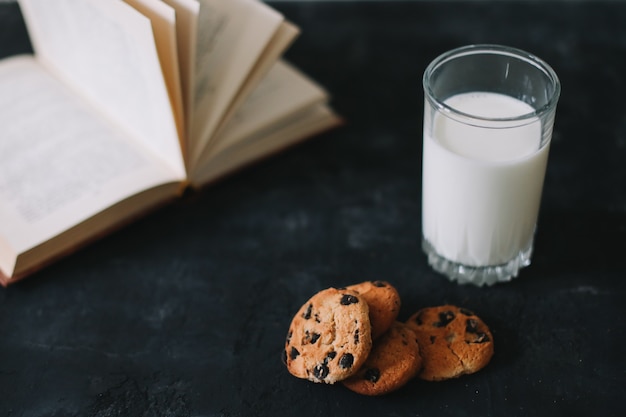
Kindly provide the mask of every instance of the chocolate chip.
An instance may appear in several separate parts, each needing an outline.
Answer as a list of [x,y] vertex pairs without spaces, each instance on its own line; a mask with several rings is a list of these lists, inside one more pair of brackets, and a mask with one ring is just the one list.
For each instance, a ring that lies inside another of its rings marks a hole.
[[358,344],[360,340],[359,335],[359,329],[356,329],[354,335],[354,343],[357,344]]
[[438,327],[444,327],[452,321],[454,320],[455,316],[454,312],[447,310],[449,311],[440,312],[439,315],[439,321],[434,323],[433,322],[433,326]]
[[466,324],[466,331],[469,333],[477,333],[478,331],[478,322],[474,319],[467,319]]
[[461,307],[459,311],[463,314],[467,316],[473,316],[474,314],[473,312],[469,310]]
[[320,336],[321,335],[314,332],[310,332],[309,330],[305,330],[305,336],[303,342],[302,340],[302,344],[304,344],[308,343],[313,344],[319,339]]
[[359,299],[356,297],[352,295],[348,294],[344,294],[341,299],[340,304],[343,305],[347,305],[354,304],[359,302]]
[[378,280],[376,281],[372,281],[372,284],[377,287],[381,288],[386,287],[386,283],[382,281]]
[[312,304],[309,304],[304,314],[303,313],[303,318],[307,320],[310,319],[312,311]]
[[313,373],[314,375],[317,379],[322,380],[328,376],[329,372],[329,367],[324,364],[319,364],[314,368]]
[[364,379],[371,382],[376,383],[380,378],[380,370],[376,368],[369,368],[365,371],[364,375]]
[[354,360],[353,354],[347,353],[343,355],[342,356],[339,361],[339,366],[344,369],[348,369],[352,367]]
[[476,339],[471,343],[485,343],[490,341],[490,339],[488,335],[486,333],[482,332],[479,332],[478,331]]
[[287,335],[286,340],[286,344],[289,344],[291,340],[293,333],[293,332],[294,331],[290,330]]
[[431,344],[434,344],[436,339],[436,336],[430,336],[430,340]]
[[300,354],[298,350],[294,347],[292,347],[289,356],[291,360],[293,360],[297,358]]
[[422,317],[423,315],[423,311],[421,311],[416,315],[415,320],[415,322],[419,325],[423,325]]
[[335,358],[337,354],[335,351],[331,351],[330,353],[329,351],[326,357],[324,362],[327,363]]

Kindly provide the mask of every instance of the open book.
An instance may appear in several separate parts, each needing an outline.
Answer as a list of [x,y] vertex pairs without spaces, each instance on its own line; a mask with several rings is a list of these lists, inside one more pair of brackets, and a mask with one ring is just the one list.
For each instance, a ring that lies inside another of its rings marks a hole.
[[328,93],[280,58],[299,30],[263,2],[249,0],[19,0],[35,54],[10,57],[0,61],[0,283],[7,285],[141,214],[180,195],[187,186],[199,188],[248,163],[338,124],[341,120],[328,108]]

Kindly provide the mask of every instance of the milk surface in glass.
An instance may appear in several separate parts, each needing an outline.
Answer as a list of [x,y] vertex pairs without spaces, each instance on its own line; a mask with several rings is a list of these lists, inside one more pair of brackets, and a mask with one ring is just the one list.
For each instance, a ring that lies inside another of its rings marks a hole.
[[[541,147],[541,123],[538,117],[527,120],[524,125],[505,129],[473,126],[450,117],[443,112],[435,112],[431,131],[425,128],[423,150],[423,236],[441,257],[469,266],[488,266],[504,264],[523,252],[531,249],[533,236],[538,213],[549,148],[549,143]],[[495,93],[478,92],[454,95],[443,102],[459,112],[486,118],[516,117],[534,112],[530,105],[511,97]]]

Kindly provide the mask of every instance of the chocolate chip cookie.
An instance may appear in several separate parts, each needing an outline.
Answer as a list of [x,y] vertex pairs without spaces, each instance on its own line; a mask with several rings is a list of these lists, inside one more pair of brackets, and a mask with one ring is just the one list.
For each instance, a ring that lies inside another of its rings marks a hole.
[[487,365],[494,353],[493,337],[489,329],[483,321],[471,311],[451,305],[423,308],[409,318],[406,323],[416,334],[423,360],[423,367],[418,376],[425,380],[435,381],[448,379],[475,372]]
[[417,374],[423,362],[419,352],[419,346],[416,339],[416,335],[406,324],[399,322],[394,322],[389,330],[381,337],[375,341],[369,356],[365,363],[357,373],[342,382],[347,388],[360,394],[373,396],[386,394],[403,386]]
[[328,288],[317,293],[302,306],[292,320],[285,343],[283,359],[290,373],[294,376],[312,381],[331,384],[349,377],[357,371],[367,358],[372,346],[369,306],[359,294],[347,289]]
[[372,340],[376,339],[382,335],[389,329],[396,319],[400,310],[401,302],[399,294],[395,287],[385,281],[368,281],[346,287],[348,289],[359,293],[369,305],[369,314],[372,331]]

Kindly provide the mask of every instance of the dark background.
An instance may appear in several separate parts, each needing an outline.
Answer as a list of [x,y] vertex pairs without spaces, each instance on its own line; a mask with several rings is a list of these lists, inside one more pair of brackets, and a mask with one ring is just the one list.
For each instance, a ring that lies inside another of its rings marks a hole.
[[[626,100],[626,3],[611,2],[432,2],[328,3],[275,3],[304,32],[286,56],[332,92],[335,109],[346,118],[346,125],[238,173],[201,192],[192,193],[0,293],[0,415],[38,417],[111,416],[626,416],[625,306],[626,296]],[[489,42],[518,47],[538,55],[552,65],[561,78],[562,85],[533,262],[514,282],[487,288],[455,285],[430,270],[420,249],[422,73],[427,64],[443,51],[466,44]],[[316,290],[379,278],[393,282],[402,296],[401,320],[423,306],[453,303],[475,310],[492,328],[497,352],[489,365],[477,374],[437,384],[414,380],[398,392],[379,398],[362,397],[339,386],[318,385],[289,376],[279,357],[291,316]],[[0,56],[31,51],[17,7],[0,4]]]

